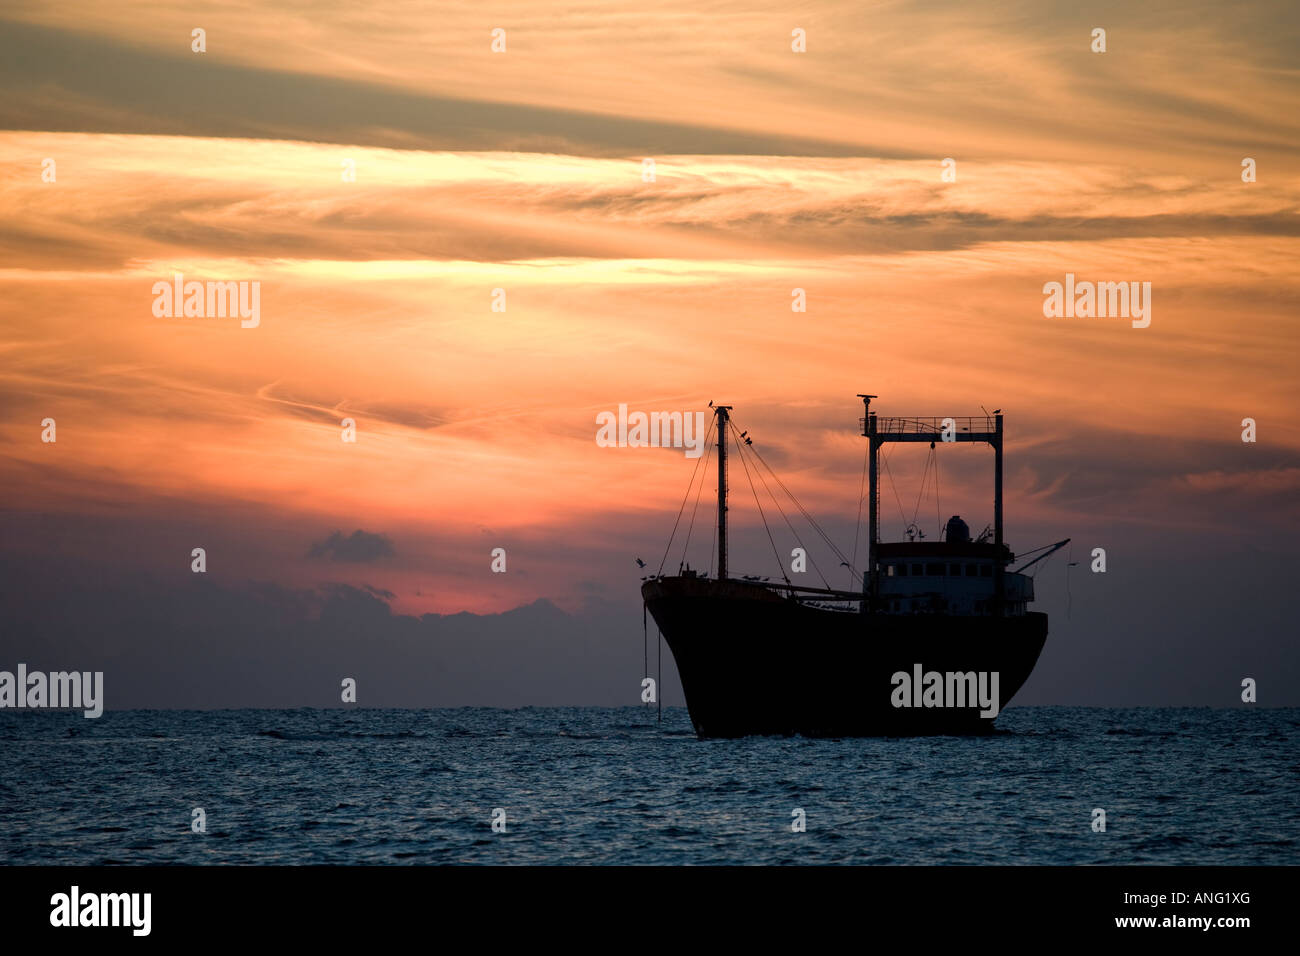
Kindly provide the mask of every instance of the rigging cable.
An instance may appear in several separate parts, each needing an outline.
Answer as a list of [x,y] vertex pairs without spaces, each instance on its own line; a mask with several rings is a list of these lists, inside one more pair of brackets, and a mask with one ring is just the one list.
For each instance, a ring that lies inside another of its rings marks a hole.
[[[744,455],[743,450],[746,446],[733,423],[729,423],[736,440],[736,446],[744,470],[754,496],[760,517],[770,542],[778,568],[783,579],[787,584],[791,583],[787,575],[779,553],[777,549],[764,513]],[[747,446],[752,449],[752,445]]]
[[763,465],[772,476],[777,485],[782,489],[799,510],[804,517],[832,551],[839,559],[849,565],[850,569],[856,574],[858,573],[856,567],[848,558],[834,543],[812,516],[795,497],[776,474],[759,452],[750,446],[754,455]]
[[[860,490],[854,542],[852,562],[856,562],[861,529],[862,507],[865,498],[871,443],[869,439],[864,454],[864,463],[860,485]],[[850,583],[853,583],[852,571],[850,569]]]
[[918,494],[918,499],[914,509],[914,513],[910,526],[915,527],[925,492],[928,485],[931,465],[935,457],[935,450],[931,448],[927,457],[925,464]]
[[707,463],[711,455],[712,445],[708,442],[713,433],[712,424],[706,436],[706,443],[707,449],[705,457],[704,477],[701,478],[700,484],[692,514],[691,520],[682,552],[682,560],[679,564],[679,574],[685,562],[685,558],[696,517],[698,512],[699,502],[705,482],[704,478],[707,477]]
[[886,475],[897,502],[900,512],[900,518],[903,524],[905,534],[908,524],[904,508],[901,501],[896,484],[893,480],[888,464],[889,453],[885,450],[881,456],[881,460],[885,467]]
[[662,723],[662,631],[657,622],[658,661],[657,674],[655,693],[658,714],[657,721]]
[[[794,527],[785,511],[760,470],[756,466],[755,470],[777,510],[781,515],[799,546],[812,564],[816,573],[827,589],[831,589],[829,582],[803,542],[801,537]],[[749,450],[753,451],[752,444]]]
[[[690,492],[695,483],[702,459],[697,459],[690,481],[666,548],[665,553],[658,570],[658,574],[662,576],[663,567],[666,563],[674,539],[686,504],[689,500]],[[711,434],[712,426],[709,433]]]
[[1071,560],[1072,556],[1072,543],[1067,553],[1066,569],[1067,601],[1067,620],[1070,619],[1072,607],[1072,596],[1070,586],[1070,569],[1073,565]]
[[938,532],[939,538],[942,540],[944,536],[945,528],[941,517],[939,479],[939,465],[937,453],[935,453],[934,475],[936,506],[936,518],[939,531]]

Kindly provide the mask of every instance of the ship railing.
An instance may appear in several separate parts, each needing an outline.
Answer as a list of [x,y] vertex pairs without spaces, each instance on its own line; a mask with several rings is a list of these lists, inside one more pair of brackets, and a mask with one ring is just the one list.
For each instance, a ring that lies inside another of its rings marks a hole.
[[[734,577],[727,579],[735,583],[755,586],[788,593],[791,597],[803,594],[814,594],[832,601],[861,601],[862,595],[861,591],[818,587],[778,581],[758,576],[745,575],[740,577]],[[712,582],[718,582],[717,577],[709,577],[694,570],[688,570],[677,576]],[[676,577],[671,574],[657,574],[644,576],[641,580],[658,580]]]
[[[875,416],[876,434],[934,434],[942,432],[947,422],[951,420],[956,431],[961,432],[980,432],[989,433],[997,430],[993,416],[935,417],[907,418]],[[866,433],[867,423],[866,417],[860,417],[859,422],[862,432]]]
[[811,595],[816,595],[821,599],[840,602],[845,601],[852,602],[862,600],[862,594],[858,591],[847,591],[838,589],[824,588],[765,580],[749,579],[745,582],[774,590],[786,592],[793,597],[806,594]]

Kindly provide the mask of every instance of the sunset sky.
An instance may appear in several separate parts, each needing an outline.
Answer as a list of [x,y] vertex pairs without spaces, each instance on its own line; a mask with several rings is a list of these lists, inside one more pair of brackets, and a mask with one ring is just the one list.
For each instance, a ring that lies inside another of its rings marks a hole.
[[[1296,420],[1300,295],[1300,26],[1294,3],[874,3],[516,3],[438,7],[403,3],[123,3],[0,4],[0,488],[0,595],[7,610],[0,663],[49,661],[84,645],[130,661],[149,661],[140,627],[186,641],[189,591],[191,548],[204,547],[216,607],[268,589],[302,596],[301,618],[317,621],[323,594],[365,594],[387,622],[472,611],[526,643],[532,623],[500,614],[552,604],[642,665],[638,556],[657,568],[695,463],[677,449],[599,448],[594,417],[603,410],[694,411],[724,401],[781,477],[847,550],[852,550],[864,451],[856,392],[873,392],[881,415],[966,415],[1000,407],[1007,415],[1007,537],[1016,551],[1072,536],[1075,569],[1058,560],[1038,587],[1055,635],[1021,703],[1229,703],[1239,676],[1257,676],[1267,703],[1300,703],[1294,576],[1300,572],[1300,426]],[[1044,282],[1078,280],[1151,282],[1152,325],[1137,330],[1124,318],[1044,318]],[[155,317],[152,286],[173,277],[261,282],[260,320]],[[991,453],[965,446],[941,455],[941,501],[919,506],[930,538],[953,512],[978,529],[991,521]],[[732,471],[737,573],[775,571],[740,465]],[[884,537],[898,538],[912,513],[925,452],[905,448],[890,459],[900,502],[883,490]],[[228,706],[263,697],[226,698],[169,659],[193,697],[171,697],[137,674],[125,705]],[[635,702],[635,680],[579,664],[571,702]],[[707,565],[710,514],[703,506],[691,561]],[[481,703],[535,702],[526,692],[486,694]],[[205,632],[194,646],[220,657],[222,634]],[[1107,548],[1107,575],[1088,572],[1092,548]],[[507,549],[508,572],[489,571],[494,547]],[[41,442],[43,418],[57,420],[57,442]],[[356,444],[341,441],[341,419],[356,420]],[[807,313],[791,312],[793,288],[806,290]],[[1090,51],[1095,27],[1107,30],[1107,52]],[[1240,440],[1245,417],[1257,421],[1258,442]],[[206,30],[206,53],[191,52],[192,29]],[[807,53],[791,52],[793,29],[806,30]],[[1257,182],[1241,181],[1245,157],[1256,160]],[[295,688],[284,707],[321,696]],[[413,690],[397,702],[438,706]]]

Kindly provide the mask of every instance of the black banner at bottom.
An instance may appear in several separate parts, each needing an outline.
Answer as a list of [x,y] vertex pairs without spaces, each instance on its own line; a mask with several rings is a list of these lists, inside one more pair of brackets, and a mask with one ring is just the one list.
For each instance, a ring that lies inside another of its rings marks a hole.
[[1133,937],[1145,944],[1211,940],[1217,945],[1287,936],[1297,868],[1161,867],[650,868],[408,867],[243,867],[163,868],[0,867],[0,911],[6,942],[21,938],[72,939],[78,946],[98,941],[237,942],[276,939],[329,944],[422,934],[425,940],[460,945],[467,931],[472,939],[553,944],[558,939],[653,948],[716,939],[731,946],[752,936],[769,944],[778,936],[804,940],[913,938],[921,946],[948,939],[987,942],[1024,932],[1061,939]]

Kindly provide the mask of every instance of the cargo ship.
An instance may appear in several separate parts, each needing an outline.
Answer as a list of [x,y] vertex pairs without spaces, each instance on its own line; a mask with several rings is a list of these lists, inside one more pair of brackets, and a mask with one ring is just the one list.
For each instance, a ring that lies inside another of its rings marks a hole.
[[[1003,415],[933,418],[878,417],[870,405],[874,395],[863,394],[862,434],[868,441],[868,535],[866,568],[860,572],[846,559],[856,587],[851,591],[793,583],[783,567],[781,581],[749,575],[733,578],[728,569],[728,435],[743,461],[765,466],[748,436],[731,423],[731,406],[712,406],[717,459],[716,573],[693,570],[683,562],[675,575],[659,571],[642,580],[642,597],[676,663],[694,730],[700,739],[765,735],[839,737],[984,734],[993,731],[995,718],[1029,678],[1049,633],[1047,614],[1028,609],[1034,598],[1033,579],[1023,572],[1070,542],[1069,538],[1037,550],[1038,556],[1012,570],[1016,557],[1003,541]],[[939,540],[879,541],[879,449],[894,442],[942,444],[976,442],[992,445],[995,471],[992,525],[974,539],[960,516],[950,517]]]

